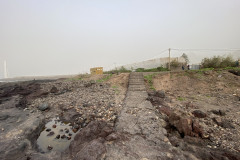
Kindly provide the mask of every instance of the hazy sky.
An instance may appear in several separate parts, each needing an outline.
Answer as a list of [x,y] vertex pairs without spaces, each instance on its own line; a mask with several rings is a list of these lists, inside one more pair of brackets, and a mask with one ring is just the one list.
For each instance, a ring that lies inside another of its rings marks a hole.
[[[240,48],[240,0],[11,0],[0,0],[0,78],[3,78],[3,61],[7,60],[9,73],[11,77],[28,75],[47,75],[70,74],[78,73],[89,70],[89,67],[100,66],[107,68],[122,64],[126,64],[153,58],[164,49],[171,48],[225,48]],[[197,52],[189,53],[200,57],[213,55],[214,53],[208,53]],[[182,53],[174,53],[173,56],[177,56]],[[167,56],[166,52],[160,56]]]

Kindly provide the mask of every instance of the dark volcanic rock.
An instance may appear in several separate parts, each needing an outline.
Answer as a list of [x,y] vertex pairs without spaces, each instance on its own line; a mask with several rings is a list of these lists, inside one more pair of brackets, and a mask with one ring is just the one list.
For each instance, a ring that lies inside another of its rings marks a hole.
[[49,128],[45,130],[48,132],[52,130]]
[[204,111],[199,110],[195,110],[191,113],[196,117],[201,118],[205,118],[207,116],[206,113],[202,112]]
[[52,150],[54,148],[52,146],[48,145],[47,149],[48,147],[48,150]]
[[162,90],[158,91],[156,91],[155,94],[155,96],[162,98],[165,98],[166,96],[164,91]]
[[47,136],[51,136],[55,134],[52,130],[50,133],[49,131],[49,135],[48,133]]
[[215,123],[220,126],[224,128],[233,128],[234,129],[235,128],[233,124],[228,120],[220,118],[221,117],[216,117],[212,118]]
[[178,131],[182,137],[187,136],[185,135],[196,137],[202,137],[203,133],[203,128],[199,123],[198,121],[192,119],[192,118],[180,115],[177,114],[173,112],[169,117],[169,121],[170,125],[174,126]]
[[105,139],[108,135],[112,133],[114,131],[105,123],[107,122],[99,121],[92,121],[76,135],[69,148],[71,155],[76,155],[76,159],[100,159],[100,158],[106,151],[106,149],[104,145]]
[[54,86],[53,86],[50,91],[50,93],[57,93],[58,91],[58,89]]
[[229,70],[229,72],[234,74],[238,76],[240,76],[240,70]]
[[170,107],[164,106],[160,106],[162,107],[158,107],[156,108],[160,111],[159,112],[166,114],[167,116],[171,116],[169,115],[173,112]]
[[211,110],[211,112],[217,115],[224,116],[226,115],[226,112],[223,110]]

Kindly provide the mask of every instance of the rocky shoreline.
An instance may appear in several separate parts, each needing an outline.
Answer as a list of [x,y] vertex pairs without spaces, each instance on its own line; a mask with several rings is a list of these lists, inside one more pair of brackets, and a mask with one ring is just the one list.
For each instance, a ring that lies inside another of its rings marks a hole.
[[[73,131],[77,132],[82,130],[92,122],[94,123],[98,121],[107,124],[111,129],[114,126],[118,113],[122,106],[123,98],[125,97],[128,75],[120,75],[124,78],[121,84],[112,84],[115,85],[119,85],[117,89],[110,84],[112,83],[100,83],[90,80],[72,80],[72,79],[44,81],[35,81],[8,83],[1,84],[0,89],[0,110],[1,108],[0,121],[1,130],[0,137],[0,159],[58,159],[59,155],[64,156],[64,152],[52,151],[53,147],[48,145],[49,152],[42,152],[37,145],[37,139],[42,131],[49,132],[50,136],[58,136],[52,131],[45,129],[45,125],[54,118],[58,117],[64,123],[69,123],[71,127],[70,132]],[[69,140],[71,139],[69,135]]]

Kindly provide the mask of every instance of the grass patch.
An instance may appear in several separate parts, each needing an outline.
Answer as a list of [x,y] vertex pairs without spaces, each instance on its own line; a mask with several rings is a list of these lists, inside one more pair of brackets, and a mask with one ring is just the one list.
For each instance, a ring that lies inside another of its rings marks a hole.
[[166,68],[162,67],[158,67],[156,68],[147,69],[143,68],[138,68],[137,67],[136,72],[157,72],[166,71],[170,71]]
[[153,85],[153,79],[155,76],[155,74],[152,74],[144,76],[144,78],[147,82],[149,86],[150,89],[152,90],[156,90]]
[[118,94],[120,93],[120,89],[119,91],[118,86],[114,85],[112,87],[117,95]]
[[96,80],[96,82],[101,83],[106,81],[110,79],[112,75],[113,74],[110,74],[105,76],[101,79]]
[[240,68],[238,67],[227,67],[223,69],[226,70],[231,70],[240,71]]
[[186,99],[182,97],[178,97],[177,100],[180,101],[185,101]]
[[115,85],[111,87],[115,89],[119,87],[117,86],[116,87]]

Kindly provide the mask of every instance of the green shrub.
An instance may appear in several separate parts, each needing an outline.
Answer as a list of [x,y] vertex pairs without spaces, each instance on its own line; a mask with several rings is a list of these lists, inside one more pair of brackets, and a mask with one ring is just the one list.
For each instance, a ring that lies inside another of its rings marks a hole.
[[222,56],[215,56],[211,58],[204,58],[201,63],[202,68],[222,68],[231,67],[235,67],[236,63],[235,65],[235,62],[231,56],[224,57]]
[[144,76],[144,78],[147,82],[149,86],[149,87],[151,90],[155,90],[154,86],[153,85],[153,79],[155,75],[156,74],[152,74]]
[[109,71],[105,71],[104,74],[108,74],[121,73],[126,73],[133,72],[131,70],[127,70],[126,68],[122,66],[122,67],[118,69],[114,69]]
[[103,82],[104,82],[110,79],[112,75],[113,74],[110,74],[105,76],[101,79],[96,80],[96,82],[100,83]]
[[143,68],[138,68],[134,71],[139,72],[144,72],[146,70]]
[[173,68],[177,68],[181,66],[183,64],[177,61],[178,60],[174,60],[170,62],[170,67]]

